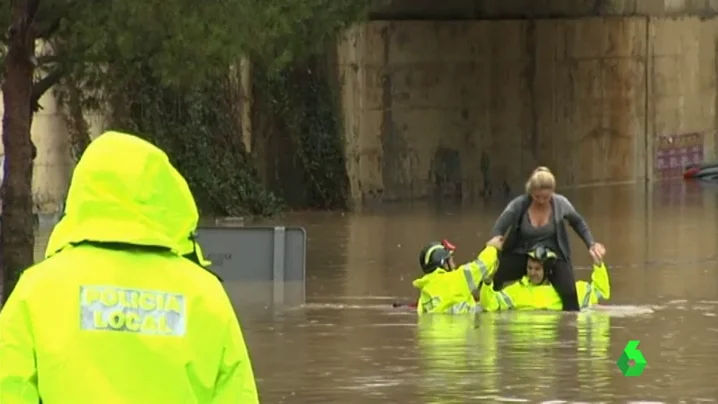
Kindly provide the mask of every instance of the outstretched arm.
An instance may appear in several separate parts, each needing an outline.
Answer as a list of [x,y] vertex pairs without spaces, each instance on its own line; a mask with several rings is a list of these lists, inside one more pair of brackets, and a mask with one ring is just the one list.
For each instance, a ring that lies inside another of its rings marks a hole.
[[461,266],[467,281],[469,288],[473,294],[478,290],[481,281],[493,276],[498,266],[498,248],[494,245],[487,245],[487,247],[483,250],[481,252],[475,260]]
[[503,290],[498,292],[493,290],[493,277],[499,265],[498,258],[498,250],[502,247],[503,239],[501,236],[496,236],[489,241],[486,248],[479,257],[480,258],[485,255],[488,258],[493,258],[493,265],[486,271],[482,273],[479,297],[479,303],[484,311],[490,311],[507,310],[513,308],[512,298]]
[[518,283],[514,283],[499,291],[494,291],[493,286],[493,280],[490,278],[484,281],[480,293],[480,299],[479,303],[484,311],[497,311],[510,310],[515,308],[513,296],[515,296],[516,289],[515,288],[521,285]]
[[493,279],[489,278],[484,280],[482,286],[480,290],[480,296],[479,303],[483,310],[488,312],[497,311],[501,309],[500,303],[500,299],[498,299],[498,293],[493,290]]
[[561,203],[564,214],[564,217],[579,236],[587,247],[587,248],[591,248],[595,243],[593,236],[585,220],[577,211],[568,199],[561,196],[558,202]]
[[577,289],[579,292],[581,309],[597,304],[602,300],[609,300],[611,292],[610,284],[610,280],[607,268],[603,262],[594,263],[590,282],[581,281],[577,282]]
[[611,295],[610,279],[606,265],[602,262],[594,264],[591,278],[591,282],[592,288],[599,298],[603,300],[609,300]]

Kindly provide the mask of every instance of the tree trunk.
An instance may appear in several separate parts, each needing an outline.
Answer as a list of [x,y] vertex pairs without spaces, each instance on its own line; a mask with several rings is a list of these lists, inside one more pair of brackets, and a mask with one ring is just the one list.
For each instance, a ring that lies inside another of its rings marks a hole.
[[2,294],[0,302],[5,302],[13,288],[20,273],[33,264],[34,238],[32,203],[32,152],[31,137],[33,76],[34,70],[35,34],[31,24],[38,5],[38,0],[13,0],[11,21],[8,33],[8,49],[4,66],[4,78],[2,86],[4,109],[2,129],[2,137],[5,153],[5,174],[2,186],[2,221],[0,227],[0,272],[2,284]]

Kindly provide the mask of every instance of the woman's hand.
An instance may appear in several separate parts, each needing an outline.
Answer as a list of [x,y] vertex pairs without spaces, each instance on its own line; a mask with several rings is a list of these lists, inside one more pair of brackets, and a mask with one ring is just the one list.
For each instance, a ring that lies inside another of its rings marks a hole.
[[604,255],[606,254],[606,250],[604,246],[600,243],[596,242],[589,248],[589,252],[591,256],[595,263],[602,262],[603,260]]
[[486,243],[487,248],[489,246],[494,247],[498,250],[501,250],[504,239],[504,237],[502,236],[495,236]]

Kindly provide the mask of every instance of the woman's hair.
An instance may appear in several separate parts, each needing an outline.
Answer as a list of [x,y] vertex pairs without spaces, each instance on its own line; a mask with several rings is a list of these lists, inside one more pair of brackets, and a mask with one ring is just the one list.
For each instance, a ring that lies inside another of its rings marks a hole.
[[526,192],[530,193],[535,190],[546,189],[554,191],[556,187],[556,180],[554,176],[548,168],[543,166],[539,166],[534,170],[526,183]]

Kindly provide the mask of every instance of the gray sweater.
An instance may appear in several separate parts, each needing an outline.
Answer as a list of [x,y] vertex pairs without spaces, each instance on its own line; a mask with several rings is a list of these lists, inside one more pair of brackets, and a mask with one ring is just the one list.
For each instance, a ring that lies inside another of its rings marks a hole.
[[[558,194],[554,194],[552,201],[557,240],[560,256],[567,261],[571,262],[571,253],[569,239],[564,220],[568,221],[571,226],[589,249],[594,243],[594,239],[584,219],[565,196]],[[502,251],[510,252],[522,244],[520,229],[521,221],[531,202],[529,195],[524,194],[513,199],[507,206],[496,221],[491,236],[506,236]]]

